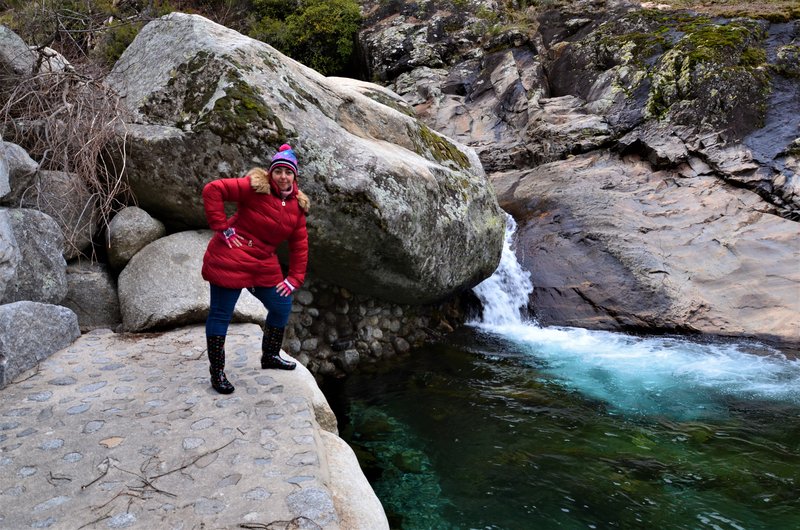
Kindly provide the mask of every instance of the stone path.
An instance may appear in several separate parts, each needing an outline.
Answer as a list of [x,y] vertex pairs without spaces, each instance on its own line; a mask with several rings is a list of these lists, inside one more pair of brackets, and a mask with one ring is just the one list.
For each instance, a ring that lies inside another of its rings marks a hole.
[[88,333],[0,392],[0,528],[340,528],[329,479],[320,427],[318,406],[308,394],[308,379],[319,393],[310,373],[300,365],[292,372],[259,369],[258,363],[261,331],[253,324],[232,325],[226,346],[228,354],[227,373],[237,391],[225,397],[210,389],[203,327],[190,327],[162,334],[121,336],[104,329]]

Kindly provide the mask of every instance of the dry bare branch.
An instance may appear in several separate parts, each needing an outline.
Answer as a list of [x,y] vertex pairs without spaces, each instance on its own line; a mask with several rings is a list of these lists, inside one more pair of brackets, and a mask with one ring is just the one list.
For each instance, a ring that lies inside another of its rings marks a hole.
[[[38,208],[54,217],[62,228],[67,244],[76,250],[75,254],[81,251],[79,243],[81,237],[91,239],[98,229],[106,229],[115,211],[133,201],[124,173],[124,145],[126,113],[116,94],[98,79],[72,71],[42,72],[23,77],[0,80],[0,86],[6,87],[7,94],[0,94],[5,104],[0,107],[0,133],[4,139],[22,146],[39,164],[39,169],[61,172],[78,176],[77,181],[61,194],[46,194],[39,186],[47,185],[45,181],[37,180],[32,189],[23,191],[19,206]],[[64,207],[61,200],[66,194],[83,206],[76,212]],[[122,167],[118,168],[108,161],[122,159]]]

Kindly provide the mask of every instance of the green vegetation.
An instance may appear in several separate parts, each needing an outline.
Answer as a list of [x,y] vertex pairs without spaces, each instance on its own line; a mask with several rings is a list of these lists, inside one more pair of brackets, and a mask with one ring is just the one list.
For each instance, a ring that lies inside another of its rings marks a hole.
[[0,22],[19,34],[28,44],[53,47],[73,63],[94,62],[106,70],[112,66],[146,23],[167,13],[177,11],[199,14],[226,26],[269,43],[287,55],[327,75],[346,74],[353,61],[356,35],[361,23],[360,8],[357,0],[153,0],[146,2],[107,0],[38,0],[34,2],[19,0],[0,0]]
[[274,0],[254,0],[254,6],[261,17],[248,33],[253,37],[273,45],[282,52],[325,75],[333,75],[345,73],[351,64],[355,46],[355,40],[361,21],[360,9],[356,0],[306,0],[301,2],[295,10],[288,9],[292,5],[285,2],[279,3]]
[[663,55],[653,71],[650,95],[647,105],[647,112],[652,117],[663,118],[679,103],[679,110],[687,114],[701,111],[710,126],[724,126],[729,119],[747,109],[755,113],[752,122],[763,120],[770,84],[766,61],[766,52],[761,46],[765,36],[761,27],[752,21],[739,20],[721,24],[699,22],[685,26],[686,33],[669,52]]
[[93,62],[109,68],[119,57],[146,22],[172,11],[173,7],[168,0],[155,0],[146,3],[105,0],[84,1],[78,0],[39,0],[34,2],[19,0],[0,2],[1,7],[0,23],[7,25],[31,45],[52,47],[61,53],[72,63]]

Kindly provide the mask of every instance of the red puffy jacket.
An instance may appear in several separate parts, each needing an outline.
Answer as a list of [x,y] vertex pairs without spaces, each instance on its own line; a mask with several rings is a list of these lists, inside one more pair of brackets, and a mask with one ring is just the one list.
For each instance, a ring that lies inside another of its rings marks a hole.
[[[203,259],[202,277],[210,283],[227,288],[272,287],[283,281],[284,277],[275,251],[277,246],[284,241],[288,241],[290,262],[287,280],[295,287],[300,287],[304,282],[308,257],[308,241],[305,212],[299,206],[297,198],[298,189],[295,183],[291,194],[283,200],[274,184],[269,178],[269,186],[263,186],[270,192],[257,192],[251,184],[251,176],[241,178],[221,179],[207,183],[202,192],[205,211],[209,227],[216,232],[209,243]],[[229,248],[221,232],[232,226],[238,235],[245,239],[242,246]],[[237,202],[237,212],[228,220],[224,210],[224,202]]]

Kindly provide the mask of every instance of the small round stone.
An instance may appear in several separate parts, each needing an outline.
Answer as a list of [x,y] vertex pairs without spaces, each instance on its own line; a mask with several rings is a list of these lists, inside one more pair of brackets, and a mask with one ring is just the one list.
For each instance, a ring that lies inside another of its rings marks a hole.
[[74,406],[67,409],[67,414],[72,415],[80,414],[86,412],[91,406],[91,404],[87,404],[85,403],[83,404]]
[[112,364],[107,364],[101,367],[100,370],[105,371],[114,371],[125,367],[126,365],[122,363],[110,363]]
[[94,383],[80,387],[77,391],[81,393],[87,393],[94,392],[106,386],[108,382],[102,381]]
[[49,400],[52,397],[53,393],[49,391],[42,391],[44,392],[39,392],[31,395],[27,398],[29,401],[42,402]]
[[245,498],[252,501],[258,501],[267,499],[271,494],[266,489],[259,487],[247,491],[244,495]]
[[199,447],[205,443],[205,440],[202,438],[184,438],[182,445],[184,450],[188,450],[195,449]]
[[80,461],[83,457],[82,453],[72,452],[71,453],[67,453],[63,458],[66,462],[72,463]]
[[107,525],[110,528],[124,528],[128,527],[132,525],[136,522],[136,516],[132,513],[122,513],[114,516],[109,519]]
[[18,470],[17,475],[21,477],[28,477],[33,475],[38,471],[36,467],[32,466],[24,466]]
[[191,425],[191,429],[196,431],[199,430],[203,430],[213,426],[215,422],[212,418],[205,418],[195,422]]
[[59,496],[50,499],[35,506],[34,506],[32,510],[34,513],[44,511],[62,504],[69,501],[71,497],[65,496]]
[[77,381],[76,379],[70,376],[65,376],[50,380],[48,383],[55,386],[66,386],[75,384]]
[[89,434],[96,432],[103,427],[105,422],[101,420],[94,420],[96,421],[91,421],[87,423],[84,427],[83,432]]
[[64,439],[51,439],[53,440],[48,440],[44,442],[40,446],[40,448],[47,451],[59,449],[64,445]]

